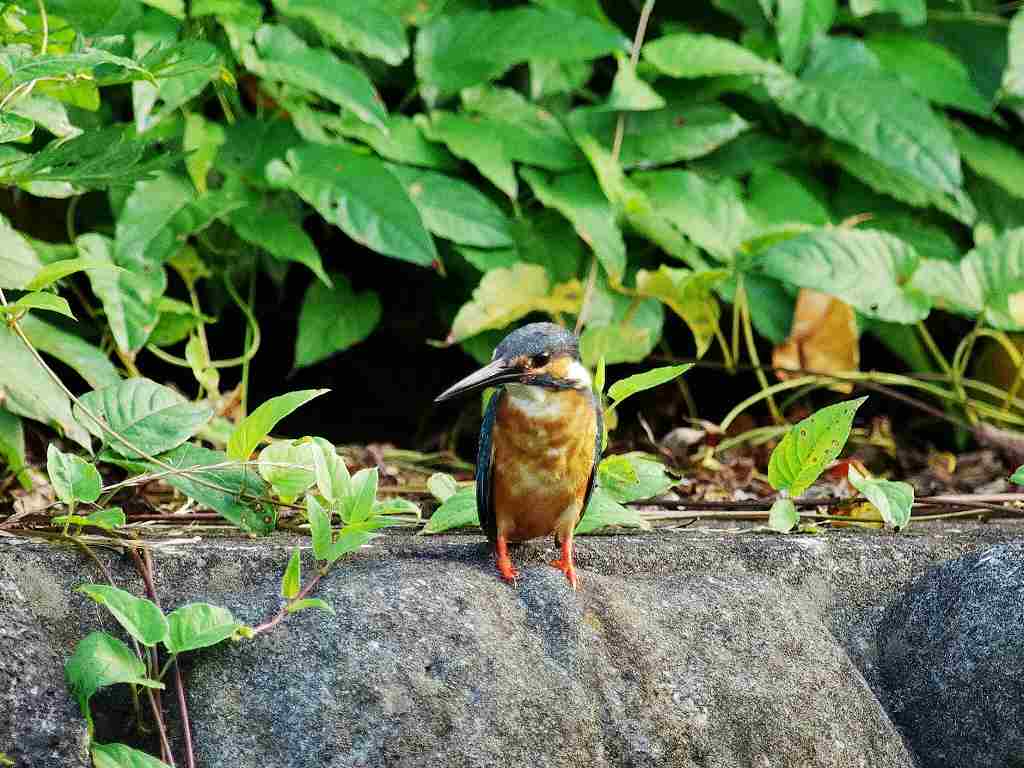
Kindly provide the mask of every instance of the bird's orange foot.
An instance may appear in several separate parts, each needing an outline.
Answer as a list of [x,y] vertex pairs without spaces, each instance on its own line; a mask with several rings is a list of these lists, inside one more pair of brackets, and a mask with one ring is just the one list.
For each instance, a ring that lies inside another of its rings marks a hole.
[[571,586],[574,590],[578,590],[579,584],[577,573],[572,560],[563,559],[554,560],[550,562],[551,566],[559,570],[565,575]]
[[497,562],[497,566],[501,577],[504,581],[515,585],[520,575],[519,570],[514,567],[510,558],[499,558]]

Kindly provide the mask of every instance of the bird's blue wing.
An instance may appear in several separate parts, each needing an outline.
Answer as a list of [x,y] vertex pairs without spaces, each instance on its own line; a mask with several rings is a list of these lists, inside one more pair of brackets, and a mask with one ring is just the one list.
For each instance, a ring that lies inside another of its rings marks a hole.
[[497,527],[493,496],[493,431],[499,402],[504,395],[504,389],[498,389],[490,399],[484,415],[479,437],[476,471],[476,495],[478,515],[481,526],[489,541],[494,542],[497,537]]
[[585,512],[594,489],[598,472],[598,466],[601,458],[603,437],[603,417],[600,399],[593,391],[591,395],[595,410],[596,427],[595,448],[591,472],[580,513],[581,518]]

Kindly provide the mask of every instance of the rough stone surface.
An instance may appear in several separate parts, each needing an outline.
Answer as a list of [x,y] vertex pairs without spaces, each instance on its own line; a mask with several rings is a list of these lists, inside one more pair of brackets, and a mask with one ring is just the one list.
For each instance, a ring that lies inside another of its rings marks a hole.
[[891,715],[926,768],[1019,768],[1024,765],[1024,543],[1019,542],[991,548],[942,565],[923,576],[886,613],[879,626],[875,650],[865,667]]
[[20,766],[36,768],[76,768],[90,765],[87,753],[86,728],[77,706],[68,696],[63,679],[63,662],[57,644],[53,643],[38,615],[29,608],[27,595],[0,571],[0,752]]
[[[830,767],[913,766],[913,758],[857,666],[871,671],[885,606],[933,565],[1015,537],[1021,529],[973,528],[936,534],[837,532],[818,537],[782,537],[720,530],[584,539],[580,544],[581,593],[571,593],[563,577],[545,564],[554,551],[534,544],[512,553],[524,574],[515,589],[498,581],[481,538],[464,536],[430,538],[390,535],[337,566],[317,591],[337,613],[302,612],[265,637],[195,653],[184,662],[200,766],[204,768],[398,766],[543,766]],[[277,611],[279,581],[290,542],[208,541],[157,552],[157,587],[167,610],[196,599],[227,605],[242,620],[255,625]],[[75,551],[0,541],[0,578],[35,593],[24,604],[37,613],[57,669],[77,640],[93,629],[114,627],[99,608],[71,590],[81,582],[98,579],[93,566]],[[141,595],[142,588],[126,558],[104,553],[120,585]],[[1,603],[0,626],[6,626],[11,606]]]

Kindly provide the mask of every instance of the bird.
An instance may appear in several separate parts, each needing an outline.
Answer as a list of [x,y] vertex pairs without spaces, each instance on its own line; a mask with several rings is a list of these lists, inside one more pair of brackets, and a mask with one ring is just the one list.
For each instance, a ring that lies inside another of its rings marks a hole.
[[496,347],[490,363],[454,384],[435,399],[437,403],[489,387],[497,387],[487,406],[480,430],[476,471],[476,499],[481,526],[492,546],[501,578],[514,585],[519,575],[509,556],[507,545],[553,534],[561,556],[550,564],[562,572],[574,590],[580,588],[574,560],[573,532],[593,493],[603,443],[603,425],[600,403],[594,392],[590,374],[580,359],[578,336],[554,323],[539,322],[525,325],[509,333]]

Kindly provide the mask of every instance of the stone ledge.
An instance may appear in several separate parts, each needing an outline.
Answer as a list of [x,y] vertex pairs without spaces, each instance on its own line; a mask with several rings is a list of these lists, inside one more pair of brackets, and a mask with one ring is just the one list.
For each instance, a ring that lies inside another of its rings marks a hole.
[[[512,553],[524,575],[515,589],[498,581],[481,538],[466,536],[427,538],[392,533],[337,567],[317,591],[338,613],[304,612],[264,639],[194,653],[185,664],[200,764],[208,768],[262,766],[579,765],[733,766],[913,766],[913,758],[859,669],[873,656],[884,607],[934,564],[1020,536],[1020,527],[968,526],[961,532],[923,529],[898,535],[867,531],[840,531],[809,537],[691,530],[638,536],[586,537],[578,546],[582,591],[575,595],[547,563],[551,545],[530,544]],[[37,653],[22,656],[22,668],[0,665],[0,710],[20,713],[11,725],[0,718],[0,748],[33,768],[80,765],[67,756],[80,752],[82,729],[72,704],[62,732],[67,754],[49,758],[27,735],[54,726],[55,710],[27,681],[46,679],[59,687],[60,666],[77,640],[95,628],[114,629],[104,612],[72,589],[82,582],[100,580],[94,566],[75,551],[0,539],[0,626],[19,628],[35,621]],[[166,609],[197,599],[224,604],[245,622],[256,623],[277,610],[279,581],[292,540],[208,540],[156,554],[157,586]],[[141,595],[141,586],[126,558],[103,552],[121,585]]]

